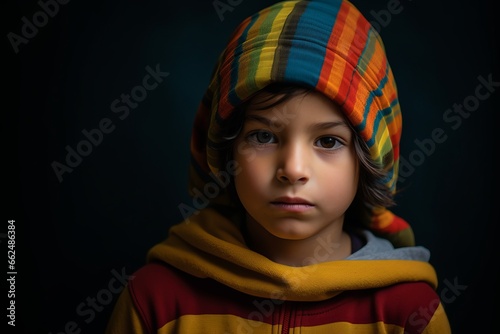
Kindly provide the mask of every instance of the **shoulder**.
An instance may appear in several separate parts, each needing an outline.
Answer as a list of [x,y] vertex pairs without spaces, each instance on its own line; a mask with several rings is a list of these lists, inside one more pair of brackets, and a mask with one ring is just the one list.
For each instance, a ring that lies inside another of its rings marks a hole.
[[405,324],[405,329],[407,333],[450,333],[450,328],[448,319],[442,301],[441,295],[431,286],[424,282],[408,282],[395,285],[387,289],[388,294],[392,296],[396,306],[394,311],[398,312]]
[[357,307],[365,307],[367,312],[374,307],[382,314],[389,318],[396,320],[396,318],[403,319],[407,319],[415,310],[424,309],[436,309],[440,302],[439,296],[433,288],[427,282],[420,281],[404,282],[376,288],[356,290],[352,290],[343,297],[355,302]]
[[338,301],[347,308],[347,312],[352,323],[382,323],[391,326],[397,326],[404,329],[405,333],[422,333],[425,331],[431,333],[449,333],[447,319],[439,295],[433,287],[426,282],[420,281],[409,281],[372,289],[354,290],[346,294]]
[[133,304],[139,316],[148,328],[156,330],[184,315],[227,313],[232,311],[244,300],[251,305],[254,298],[238,292],[214,280],[210,279],[197,277],[176,268],[166,263],[160,262],[152,262],[138,269],[134,274],[128,285],[128,291]]
[[385,305],[384,310],[385,315],[397,323],[404,324],[405,328],[409,329],[415,327],[414,329],[423,328],[427,325],[436,312],[440,311],[441,300],[438,294],[434,288],[425,282],[415,281],[417,282],[407,282],[395,284],[378,290],[375,294],[375,298],[378,305]]
[[181,274],[178,270],[164,263],[151,262],[141,267],[133,273],[132,277],[129,284],[132,289],[137,290],[141,290],[146,291],[152,288],[156,290],[158,288],[165,287],[167,283],[175,283],[178,281],[182,281]]
[[192,294],[189,284],[189,279],[188,275],[164,263],[148,263],[137,270],[129,281],[128,288],[133,303],[142,320],[151,328],[157,328],[175,318],[176,314],[176,302],[185,297],[190,298]]
[[133,277],[129,282],[128,287],[132,296],[136,302],[152,302],[156,298],[163,300],[165,300],[165,296],[170,296],[169,300],[176,297],[182,297],[182,294],[189,290],[191,285],[191,281],[196,279],[196,278],[165,263],[151,262],[138,269],[133,275]]
[[422,306],[432,306],[437,302],[439,305],[440,300],[438,295],[434,289],[427,282],[419,281],[413,282],[404,282],[377,289],[374,295],[381,302],[386,303],[391,305],[400,312],[402,311],[411,312],[416,308],[420,308]]

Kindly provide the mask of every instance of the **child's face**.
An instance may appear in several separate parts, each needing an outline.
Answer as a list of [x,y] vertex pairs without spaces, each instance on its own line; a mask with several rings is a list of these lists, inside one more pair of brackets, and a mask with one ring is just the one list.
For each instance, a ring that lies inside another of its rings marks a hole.
[[271,109],[254,110],[250,107],[247,112],[243,128],[235,143],[233,156],[241,168],[235,176],[235,185],[238,196],[250,217],[273,235],[280,238],[298,240],[314,236],[327,226],[334,222],[342,223],[345,212],[355,197],[358,181],[358,162],[353,146],[353,135],[339,108],[329,100],[319,93],[310,93],[292,98]]

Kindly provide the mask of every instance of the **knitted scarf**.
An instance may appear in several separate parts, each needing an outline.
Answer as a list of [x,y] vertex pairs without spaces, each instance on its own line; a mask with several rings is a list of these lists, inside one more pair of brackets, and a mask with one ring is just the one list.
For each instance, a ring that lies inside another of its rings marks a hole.
[[[399,161],[399,144],[402,126],[402,119],[395,80],[387,59],[381,37],[354,5],[348,1],[334,0],[311,0],[307,1],[282,1],[264,9],[243,21],[232,34],[214,69],[212,78],[196,114],[191,141],[190,193],[203,192],[205,184],[227,166],[220,166],[219,150],[213,149],[225,141],[221,134],[225,121],[234,112],[236,107],[268,84],[276,82],[295,84],[312,88],[324,94],[340,106],[348,119],[368,146],[372,159],[384,169],[386,176],[382,182],[395,194]],[[371,218],[366,225],[372,232],[389,240],[397,247],[414,246],[414,235],[408,223],[385,208],[371,208]],[[226,191],[222,191],[210,202],[220,204],[231,205]]]

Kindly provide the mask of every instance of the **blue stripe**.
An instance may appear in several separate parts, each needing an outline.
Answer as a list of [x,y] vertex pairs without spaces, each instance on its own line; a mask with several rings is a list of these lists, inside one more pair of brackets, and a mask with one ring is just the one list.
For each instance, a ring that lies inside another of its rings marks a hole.
[[[387,185],[388,184],[389,184],[392,179],[394,174],[395,169],[394,167],[389,170],[384,178],[383,183]],[[395,189],[396,185],[396,182],[394,182],[391,188],[391,190]]]
[[298,82],[303,82],[307,77],[315,82],[305,82],[310,85],[316,86],[320,76],[324,61],[326,52],[326,46],[330,38],[330,34],[326,34],[315,31],[312,27],[320,25],[322,30],[332,31],[341,3],[340,1],[333,6],[315,2],[309,3],[300,18],[295,31],[284,77],[285,81]]
[[[374,122],[374,126],[372,134],[372,136],[367,142],[368,146],[371,147],[375,142],[376,134],[378,133],[378,129],[380,124],[380,121],[384,118],[386,118],[386,123],[390,123],[395,115],[393,113],[393,107],[397,105],[399,103],[398,99],[396,99],[391,102],[390,106],[379,111],[376,115]],[[361,125],[356,128],[360,131],[361,131]],[[364,118],[362,123],[366,123]]]

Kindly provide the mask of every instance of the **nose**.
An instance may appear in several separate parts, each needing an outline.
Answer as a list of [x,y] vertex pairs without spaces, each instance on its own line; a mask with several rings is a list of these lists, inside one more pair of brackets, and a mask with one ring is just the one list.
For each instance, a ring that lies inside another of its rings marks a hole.
[[282,148],[279,157],[279,161],[276,172],[276,178],[282,183],[293,184],[291,185],[305,183],[309,180],[310,176],[309,166],[310,158],[307,153],[307,149],[298,143],[294,143]]

